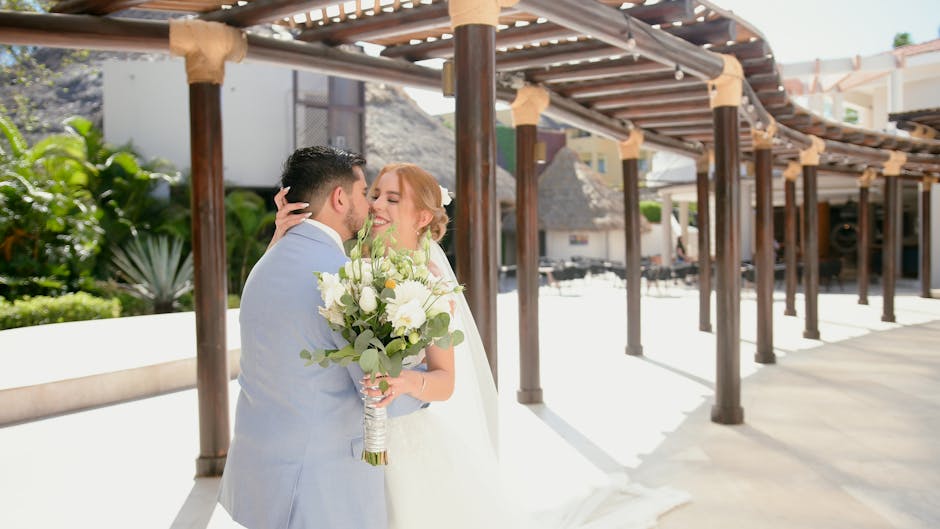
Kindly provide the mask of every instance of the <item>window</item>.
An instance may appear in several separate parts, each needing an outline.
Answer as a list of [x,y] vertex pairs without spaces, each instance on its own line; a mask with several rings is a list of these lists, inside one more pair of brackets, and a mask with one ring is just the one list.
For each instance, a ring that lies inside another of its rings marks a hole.
[[597,160],[597,165],[596,170],[600,173],[606,173],[606,157],[602,155],[598,155]]

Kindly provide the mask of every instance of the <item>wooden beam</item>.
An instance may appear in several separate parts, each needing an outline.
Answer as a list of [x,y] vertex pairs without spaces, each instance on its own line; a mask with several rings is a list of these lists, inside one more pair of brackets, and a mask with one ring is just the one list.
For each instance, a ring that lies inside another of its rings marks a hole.
[[[597,2],[584,2],[580,0],[522,0],[515,6],[525,11],[564,25],[625,52],[637,51],[647,58],[666,64],[680,64],[688,74],[703,80],[716,78],[723,70],[724,62],[719,56],[682,39],[653,28],[641,21],[629,16],[629,10],[622,11]],[[628,39],[631,33],[634,40]]]
[[707,129],[711,122],[708,118],[710,114],[709,110],[701,111],[674,117],[661,117],[639,118],[631,120],[642,127],[656,130],[661,129],[670,129],[700,126]]
[[775,256],[774,241],[772,168],[773,154],[771,148],[756,148],[754,152],[756,207],[756,253],[755,257],[757,302],[757,349],[755,353],[755,362],[763,364],[772,364],[776,362],[773,335],[773,300],[775,275],[774,266]]
[[655,4],[647,5],[635,5],[621,12],[650,25],[680,22],[689,22],[695,19],[695,14],[693,2],[686,0],[664,0]]
[[871,209],[869,201],[869,186],[866,185],[859,188],[859,202],[858,225],[859,236],[858,243],[858,253],[857,262],[858,304],[864,305],[868,305],[869,274],[870,249],[871,241]]
[[[517,27],[512,27],[499,31],[496,36],[495,48],[506,48],[538,42],[563,39],[580,36],[578,32],[552,23],[543,23]],[[382,56],[394,58],[403,58],[413,61],[435,58],[450,58],[453,54],[453,44],[452,39],[439,39],[434,41],[386,47],[381,53]]]
[[497,287],[496,217],[497,211],[495,178],[496,160],[495,129],[495,94],[494,43],[495,27],[481,24],[470,24],[457,27],[455,35],[456,93],[456,160],[457,194],[465,198],[457,202],[456,214],[457,270],[459,281],[466,286],[467,299],[486,351],[494,381],[498,381],[496,301]]
[[312,11],[336,4],[337,0],[254,0],[246,4],[226,9],[222,9],[204,14],[200,16],[201,20],[220,22],[236,27],[245,28],[266,22],[279,20],[295,14]]
[[660,73],[672,71],[670,67],[651,61],[627,57],[619,59],[583,64],[559,66],[548,69],[537,69],[526,71],[526,78],[534,83],[556,83],[580,81],[587,81],[619,76],[639,74]]
[[197,476],[221,476],[229,445],[229,375],[226,344],[227,276],[225,244],[225,214],[223,173],[221,104],[221,86],[213,83],[192,83],[189,90],[192,191],[191,198],[194,295],[197,342],[197,382],[200,440],[200,454],[197,460]]
[[931,204],[931,195],[932,181],[922,182],[921,197],[920,234],[920,246],[919,250],[920,258],[920,269],[921,297],[926,298],[931,298],[931,248],[932,244],[931,235],[931,217],[932,213]]
[[785,273],[785,307],[784,316],[796,316],[795,294],[797,289],[798,277],[797,242],[797,213],[795,181],[788,178],[784,180],[785,200],[784,212],[785,216],[784,249]]
[[764,58],[771,54],[770,46],[762,39],[743,43],[736,43],[729,45],[719,46],[715,46],[710,49],[713,53],[731,54],[735,56],[740,60],[762,58]]
[[[496,38],[496,48],[505,48],[581,36],[580,32],[552,22],[546,22],[539,24],[534,23],[525,26],[511,27],[498,32]],[[701,23],[690,26],[678,26],[662,29],[667,33],[677,35],[686,40],[698,44],[724,42],[736,39],[736,28],[734,22],[727,19]],[[394,58],[403,58],[413,61],[435,58],[450,58],[453,54],[453,43],[451,39],[439,39],[415,44],[406,44],[384,48],[381,55]],[[624,52],[619,48],[611,47],[611,54]],[[652,8],[660,4],[655,4],[647,7]]]
[[596,99],[589,103],[589,107],[599,110],[608,110],[624,108],[628,108],[633,105],[663,104],[699,101],[708,101],[708,92],[704,86],[682,86],[677,88],[660,90],[645,94],[630,94],[613,97]]
[[724,44],[729,41],[733,41],[737,40],[737,26],[735,20],[728,18],[724,18],[714,20],[679,26],[675,26],[665,29],[666,32],[697,45],[712,44]]
[[738,108],[734,106],[720,106],[713,109],[714,117],[715,154],[716,248],[716,303],[717,315],[716,343],[717,365],[715,383],[715,401],[711,413],[711,421],[722,424],[740,424],[744,421],[741,403],[740,345],[740,225],[741,207],[738,138]]
[[148,3],[150,0],[66,0],[57,3],[51,7],[50,13],[70,14],[105,15],[132,8]]
[[379,40],[439,29],[450,31],[450,20],[446,1],[429,5],[423,5],[390,13],[379,13],[354,20],[347,21],[342,24],[329,24],[304,30],[297,36],[298,40],[313,42],[322,42],[333,45],[361,41]]
[[897,234],[900,217],[899,204],[899,180],[897,176],[886,176],[885,180],[884,197],[884,209],[882,256],[882,272],[881,276],[883,305],[882,321],[889,322],[896,322],[894,306],[895,287],[897,272],[897,255],[899,244]]
[[819,340],[820,336],[818,324],[818,307],[819,261],[820,254],[819,243],[819,223],[818,200],[817,165],[803,165],[803,209],[804,213],[803,234],[804,247],[803,260],[803,278],[805,309],[804,315],[805,327],[803,334],[803,338]]
[[622,119],[631,119],[642,118],[646,119],[655,118],[660,118],[670,116],[682,117],[690,115],[697,115],[708,112],[708,102],[706,97],[701,99],[688,102],[673,103],[656,105],[632,106],[611,113],[614,117]]
[[622,159],[624,212],[625,228],[625,261],[627,316],[627,344],[625,350],[626,354],[636,356],[644,354],[641,340],[641,277],[640,273],[641,265],[639,193],[639,179],[638,160],[634,158]]
[[538,182],[535,153],[538,132],[535,125],[518,125],[516,129],[516,210],[517,280],[519,327],[519,367],[520,385],[517,394],[517,401],[524,404],[542,403],[543,399],[539,369],[539,285],[540,277],[538,268],[539,260]]
[[594,100],[613,95],[625,95],[633,93],[655,91],[677,88],[697,86],[704,88],[699,80],[692,78],[684,78],[678,81],[672,72],[636,75],[632,77],[588,83],[579,83],[569,87],[557,89],[563,94],[574,99]]
[[502,71],[514,71],[535,68],[576,61],[586,61],[592,59],[602,59],[617,55],[623,55],[624,52],[597,40],[586,40],[571,43],[499,53],[496,58],[497,70]]
[[698,253],[699,321],[699,330],[705,332],[712,332],[711,318],[712,262],[711,263],[710,204],[709,175],[709,163],[706,156],[704,160],[700,160],[697,168],[696,179],[697,203]]

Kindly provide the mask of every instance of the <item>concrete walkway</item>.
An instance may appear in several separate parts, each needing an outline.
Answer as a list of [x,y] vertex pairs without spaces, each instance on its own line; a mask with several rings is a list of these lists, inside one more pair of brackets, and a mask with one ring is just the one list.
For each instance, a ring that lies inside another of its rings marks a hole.
[[[498,297],[502,460],[516,500],[528,511],[542,511],[604,483],[608,475],[625,472],[636,483],[687,491],[692,501],[661,518],[659,527],[912,528],[940,527],[940,454],[935,441],[940,434],[940,359],[940,300],[921,299],[902,286],[896,301],[897,324],[880,322],[881,301],[874,294],[868,307],[857,306],[850,284],[843,293],[822,293],[820,300],[822,342],[802,339],[803,320],[784,316],[781,292],[774,307],[778,365],[761,366],[753,362],[756,321],[753,291],[742,292],[742,367],[745,426],[717,426],[708,420],[714,378],[715,336],[697,331],[697,292],[674,286],[643,298],[643,357],[624,356],[625,291],[618,283],[594,278],[557,289],[544,287],[541,294],[542,383],[546,403],[528,408],[514,403],[517,369],[516,297],[512,292]],[[215,482],[192,482],[198,439],[195,391],[183,392],[0,429],[0,528],[92,527],[103,528],[232,527],[213,502]],[[42,357],[55,364],[56,376],[87,375],[88,365],[129,367],[121,353],[169,336],[174,343],[194,343],[191,314],[142,323],[107,321],[0,332],[0,369],[5,387],[42,380]],[[106,337],[111,345],[99,354],[97,340],[79,337]],[[237,319],[229,317],[229,336],[237,336]],[[232,406],[239,386],[231,384]]]

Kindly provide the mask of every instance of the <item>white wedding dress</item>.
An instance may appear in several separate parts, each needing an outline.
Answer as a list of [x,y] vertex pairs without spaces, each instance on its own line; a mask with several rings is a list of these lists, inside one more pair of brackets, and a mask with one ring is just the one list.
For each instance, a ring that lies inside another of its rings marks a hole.
[[[464,332],[465,340],[455,350],[455,388],[452,397],[406,416],[390,419],[388,437],[389,462],[385,479],[389,529],[627,529],[644,529],[654,526],[659,515],[687,501],[687,494],[669,489],[654,490],[613,480],[606,487],[594,490],[592,494],[558,508],[558,512],[540,513],[537,520],[513,502],[501,482],[498,458],[498,404],[496,390],[481,340],[464,296],[457,295],[453,326]],[[438,244],[432,244],[432,261],[447,279],[456,283],[456,276]],[[640,496],[644,497],[642,502],[632,501]]]

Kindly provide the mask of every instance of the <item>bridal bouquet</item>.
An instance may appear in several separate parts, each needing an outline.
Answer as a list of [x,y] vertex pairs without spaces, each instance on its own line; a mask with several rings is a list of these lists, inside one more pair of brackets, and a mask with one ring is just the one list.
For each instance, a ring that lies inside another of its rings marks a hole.
[[[373,383],[372,389],[388,390],[388,386],[384,379],[375,384],[378,375],[399,376],[408,357],[418,354],[432,343],[443,348],[458,345],[464,338],[460,330],[451,330],[450,295],[462,291],[462,287],[432,275],[428,267],[430,256],[430,235],[422,239],[421,249],[414,252],[396,250],[389,245],[390,234],[370,238],[372,223],[370,218],[359,232],[355,244],[349,252],[350,260],[335,274],[321,272],[316,274],[318,285],[325,305],[318,311],[349,343],[344,348],[299,353],[309,366],[316,363],[323,367],[338,364],[344,367],[356,361]],[[374,407],[383,397],[364,397],[364,443],[363,460],[373,465],[384,465],[388,463],[386,444],[387,409]]]

